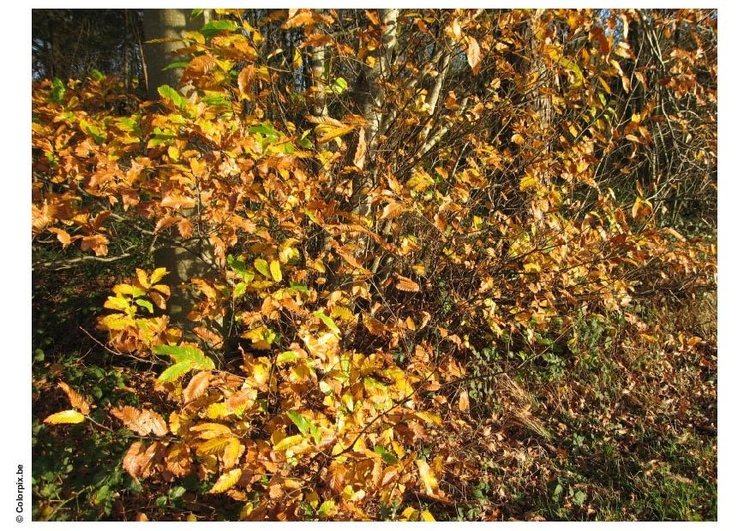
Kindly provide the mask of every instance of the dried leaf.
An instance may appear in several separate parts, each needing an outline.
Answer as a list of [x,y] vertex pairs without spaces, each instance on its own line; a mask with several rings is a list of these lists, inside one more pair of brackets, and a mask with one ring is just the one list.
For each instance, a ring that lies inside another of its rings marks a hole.
[[211,375],[210,371],[200,371],[192,377],[188,385],[183,391],[183,399],[185,403],[191,402],[204,394],[208,387]]
[[473,74],[476,75],[479,73],[481,60],[482,60],[481,51],[478,43],[474,37],[470,36],[466,36],[467,43],[466,52],[467,58],[469,65],[472,69]]
[[154,411],[146,409],[140,410],[132,406],[123,406],[118,408],[114,408],[110,411],[114,416],[122,421],[126,427],[134,431],[142,436],[146,436],[152,433],[159,437],[166,435],[168,431],[166,423],[162,417]]
[[61,381],[58,385],[65,392],[69,399],[72,406],[80,411],[84,415],[88,415],[90,411],[90,406],[88,402],[75,391],[69,387],[66,383]]
[[410,292],[416,292],[420,291],[419,284],[406,277],[401,276],[398,273],[394,273],[395,278],[396,276],[397,281],[395,286],[398,290]]
[[363,171],[364,167],[367,149],[367,145],[365,133],[365,129],[360,127],[359,132],[358,142],[357,146],[353,161],[354,166]]

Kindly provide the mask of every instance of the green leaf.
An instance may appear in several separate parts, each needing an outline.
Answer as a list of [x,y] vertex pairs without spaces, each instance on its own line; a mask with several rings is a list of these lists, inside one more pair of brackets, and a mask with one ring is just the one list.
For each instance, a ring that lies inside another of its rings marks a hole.
[[208,358],[204,354],[200,349],[190,345],[158,345],[153,348],[153,352],[158,355],[167,355],[173,358],[175,362],[189,361],[199,365],[205,364],[206,362],[210,362],[211,366],[202,368],[213,369],[213,362]]
[[268,278],[272,278],[271,271],[270,273],[268,262],[264,259],[260,258],[256,258],[253,263],[255,269]]
[[97,505],[101,505],[106,499],[110,497],[110,486],[105,484],[97,490],[94,499],[94,503]]
[[194,368],[194,364],[189,361],[183,361],[171,366],[160,374],[157,380],[162,383],[167,383],[175,381],[182,376]]
[[262,125],[253,126],[247,129],[249,133],[259,133],[263,139],[268,141],[268,143],[272,143],[277,142],[280,136],[279,132],[272,127],[268,124],[260,124]]
[[225,99],[223,95],[217,94],[213,94],[209,95],[205,95],[202,99],[202,101],[210,105],[216,106],[220,106],[231,107],[231,103]]
[[65,86],[63,82],[58,78],[54,78],[52,82],[52,90],[51,97],[54,102],[59,104],[62,103],[63,97],[65,93]]
[[143,299],[136,299],[135,302],[137,305],[147,309],[149,312],[153,314],[154,310],[153,305],[150,301]]
[[328,316],[324,314],[322,310],[318,310],[312,314],[312,315],[317,317],[322,320],[331,331],[339,338],[342,336],[340,330],[332,319]]
[[288,411],[287,415],[297,427],[302,435],[308,435],[311,425],[308,419],[299,413],[295,411]]
[[200,31],[203,35],[210,38],[222,31],[228,31],[232,32],[237,31],[238,27],[234,21],[228,20],[216,20],[206,23]]
[[247,283],[245,282],[240,282],[233,287],[232,297],[235,299],[242,297],[246,292],[247,288]]
[[334,500],[329,499],[322,503],[318,509],[317,513],[319,517],[327,517],[330,512],[335,509],[336,505]]
[[335,94],[339,95],[347,91],[348,87],[348,83],[347,83],[346,79],[339,77],[335,81],[331,88]]
[[307,149],[312,149],[314,145],[313,145],[312,141],[308,138],[309,133],[311,132],[310,130],[306,130],[298,141],[298,143],[302,148]]
[[384,447],[380,445],[376,445],[374,449],[376,453],[378,453],[386,464],[391,465],[398,463],[399,460],[397,456],[396,456],[390,452]]
[[158,88],[158,93],[164,98],[170,99],[180,110],[184,110],[186,103],[185,98],[177,91],[168,85],[163,85]]
[[90,76],[96,80],[99,81],[104,80],[105,76],[102,72],[96,69],[92,69],[90,72]]
[[163,71],[174,70],[172,69],[182,68],[186,68],[189,64],[190,61],[186,60],[180,60],[171,63],[163,68]]
[[289,363],[296,361],[300,358],[299,352],[293,350],[289,350],[281,353],[277,356],[276,360],[276,364],[280,366]]
[[291,282],[289,287],[284,289],[292,291],[298,291],[308,295],[310,291],[308,287],[302,284]]

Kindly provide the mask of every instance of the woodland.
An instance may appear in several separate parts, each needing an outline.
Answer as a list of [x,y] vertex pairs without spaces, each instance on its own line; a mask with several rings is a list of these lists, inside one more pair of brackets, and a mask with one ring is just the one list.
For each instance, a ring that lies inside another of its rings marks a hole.
[[717,11],[706,9],[300,9],[33,10],[31,67],[32,457],[29,512],[36,521],[713,521],[717,519]]

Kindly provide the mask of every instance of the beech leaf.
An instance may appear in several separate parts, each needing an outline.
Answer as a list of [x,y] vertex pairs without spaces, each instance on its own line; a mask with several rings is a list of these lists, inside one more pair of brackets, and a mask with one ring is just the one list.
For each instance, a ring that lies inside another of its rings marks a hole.
[[235,468],[226,473],[222,474],[208,493],[216,494],[225,492],[234,486],[239,480],[242,474],[242,470],[239,468]]
[[50,415],[44,419],[44,423],[56,425],[57,424],[77,424],[82,422],[85,420],[85,416],[81,413],[75,410],[66,410]]

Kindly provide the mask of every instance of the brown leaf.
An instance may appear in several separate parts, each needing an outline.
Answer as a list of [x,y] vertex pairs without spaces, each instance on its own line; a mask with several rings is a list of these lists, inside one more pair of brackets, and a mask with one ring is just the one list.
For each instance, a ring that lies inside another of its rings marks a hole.
[[248,98],[253,98],[252,89],[252,83],[255,77],[255,66],[252,64],[243,69],[238,76],[238,86],[241,94]]
[[189,448],[185,443],[177,443],[170,446],[166,456],[166,469],[171,473],[178,477],[183,477],[192,471],[192,460]]
[[421,290],[418,284],[410,279],[402,276],[397,273],[393,273],[397,280],[395,287],[402,291],[413,292],[417,292]]
[[140,479],[144,463],[143,449],[144,445],[142,441],[135,441],[130,447],[123,460],[123,467],[135,480]]
[[84,415],[88,415],[90,411],[90,406],[88,402],[75,391],[69,387],[66,383],[61,381],[58,385],[65,392],[69,399],[72,406],[80,411]]
[[401,203],[392,202],[385,206],[381,215],[379,219],[383,220],[397,217],[408,208]]
[[356,151],[354,156],[353,163],[358,169],[363,170],[365,162],[367,147],[367,145],[364,128],[360,128],[358,142]]
[[200,371],[192,377],[188,385],[183,391],[183,399],[185,403],[191,402],[204,394],[208,387],[211,375],[210,371]]
[[146,436],[152,433],[157,436],[165,436],[168,432],[167,425],[163,418],[158,414],[151,410],[139,410],[132,406],[124,406],[110,410],[112,414],[123,422],[125,426],[142,436]]

